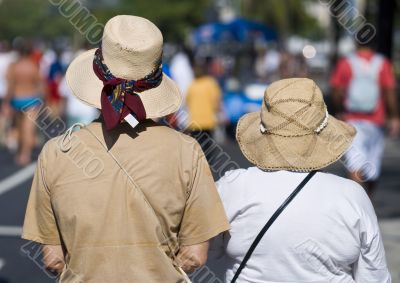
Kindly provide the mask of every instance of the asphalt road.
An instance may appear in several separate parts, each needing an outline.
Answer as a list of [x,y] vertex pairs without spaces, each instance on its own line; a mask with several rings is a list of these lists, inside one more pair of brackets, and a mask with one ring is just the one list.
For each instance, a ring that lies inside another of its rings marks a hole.
[[[34,165],[24,171],[14,164],[12,155],[4,149],[0,149],[0,283],[40,283],[55,282],[43,270],[41,263],[40,256],[35,247],[21,240],[18,235],[23,222],[24,213],[30,187]],[[383,167],[382,179],[374,201],[377,213],[380,219],[390,266],[394,278],[393,282],[400,282],[400,165],[400,143],[391,141],[387,145]],[[223,150],[240,166],[245,168],[250,165],[244,158],[234,143],[229,142],[223,146]],[[340,174],[345,174],[344,168],[338,163],[328,170]],[[14,180],[18,182],[21,178],[26,180],[13,185]],[[19,174],[16,178],[10,177],[17,173]]]

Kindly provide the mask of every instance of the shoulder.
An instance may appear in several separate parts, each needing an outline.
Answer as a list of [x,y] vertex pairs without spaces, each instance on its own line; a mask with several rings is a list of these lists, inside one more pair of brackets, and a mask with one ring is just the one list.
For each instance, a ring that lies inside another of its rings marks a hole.
[[214,78],[210,76],[208,76],[207,79],[208,83],[214,87],[219,88],[219,84],[217,80]]
[[58,137],[53,138],[46,142],[43,147],[41,151],[40,156],[43,159],[48,160],[57,157],[60,146],[60,140],[62,136],[58,136]]
[[325,185],[326,185],[331,188],[337,188],[337,191],[343,193],[364,194],[365,194],[365,190],[358,183],[347,178],[341,177],[334,174],[329,173],[325,172],[319,172],[316,176],[318,179],[318,181]]
[[255,172],[260,169],[255,167],[251,167],[247,169],[241,169],[243,168],[228,171],[216,182],[217,188],[221,195],[226,190],[233,190],[234,187],[241,188],[241,184],[245,183],[246,181],[253,180],[256,175]]
[[390,60],[389,59],[389,58],[382,54],[378,54],[374,55],[377,56],[382,63],[382,70],[391,70],[393,66]]
[[[153,126],[146,129],[146,133],[151,140],[157,140],[159,144],[168,149],[171,154],[174,152],[178,154],[182,157],[182,160],[190,160],[186,157],[192,157],[191,160],[195,159],[197,160],[196,156],[198,157],[204,155],[200,145],[196,139],[184,133],[171,128],[165,125],[157,124]],[[206,139],[212,137],[202,136],[202,140],[205,142],[210,142]]]
[[[54,160],[60,161],[60,156],[64,153],[68,152],[76,147],[80,147],[82,144],[86,144],[88,142],[89,138],[88,139],[89,133],[81,129],[77,130],[79,128],[74,125],[74,128],[69,128],[62,134],[53,138],[46,142],[41,151],[41,156],[48,161],[56,161]],[[96,123],[92,123],[87,126],[93,131],[97,132],[98,128],[94,124]]]
[[358,57],[354,54],[348,56],[342,57],[338,60],[337,67],[338,68],[343,70],[344,69],[350,69],[350,63],[352,59],[356,59]]
[[[58,168],[57,163],[59,159],[59,138],[61,137],[55,137],[57,138],[53,138],[45,143],[38,157],[38,165],[40,169],[44,175],[47,180],[51,174],[46,173],[51,171],[49,170],[53,168]],[[49,182],[49,180],[46,181]]]
[[342,86],[347,85],[347,81],[351,76],[352,73],[350,64],[349,59],[348,57],[344,57],[340,59],[339,59],[331,75],[331,83],[334,87],[338,87]]
[[174,129],[166,125],[158,124],[153,127],[148,128],[148,129],[152,134],[160,136],[160,142],[169,142],[173,143],[177,146],[180,146],[185,148],[187,147],[194,148],[192,147],[197,147],[198,144],[196,140],[192,137],[184,133]]
[[361,185],[356,182],[346,178],[340,177],[336,175],[328,173],[322,173],[322,172],[317,175],[316,181],[320,183],[319,184],[324,190],[331,199],[339,203],[347,203],[359,213],[363,210],[373,210],[371,202],[365,190]]

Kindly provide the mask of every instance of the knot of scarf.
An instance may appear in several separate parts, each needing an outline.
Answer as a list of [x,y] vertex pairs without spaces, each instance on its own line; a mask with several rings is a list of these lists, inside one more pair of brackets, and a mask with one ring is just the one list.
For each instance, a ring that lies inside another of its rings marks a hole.
[[146,120],[146,112],[141,99],[138,93],[158,87],[161,83],[163,78],[162,66],[162,62],[161,58],[152,72],[144,78],[139,80],[128,80],[115,77],[104,62],[101,48],[96,50],[93,62],[93,68],[96,75],[104,84],[101,95],[101,110],[105,123],[106,129],[110,130],[114,128],[123,121],[125,117],[132,113],[138,121]]

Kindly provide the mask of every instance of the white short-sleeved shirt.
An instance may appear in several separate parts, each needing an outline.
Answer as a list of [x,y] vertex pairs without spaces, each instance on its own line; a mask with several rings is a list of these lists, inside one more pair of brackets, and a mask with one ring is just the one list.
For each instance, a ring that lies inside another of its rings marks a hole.
[[[309,182],[279,217],[265,235],[242,272],[237,282],[271,282],[344,283],[386,283],[391,282],[377,220],[372,204],[361,186],[352,181],[333,175],[319,172]],[[231,171],[216,183],[231,225],[230,233],[213,240],[210,255],[209,268],[223,270],[225,282],[230,282],[250,246],[261,229],[276,210],[305,177],[307,173],[297,173],[284,171],[268,172],[253,167],[246,170],[242,169]]]

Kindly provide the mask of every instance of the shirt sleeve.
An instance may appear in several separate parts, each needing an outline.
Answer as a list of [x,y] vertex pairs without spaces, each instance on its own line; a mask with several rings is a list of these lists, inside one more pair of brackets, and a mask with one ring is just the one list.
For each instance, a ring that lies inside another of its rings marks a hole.
[[195,245],[207,241],[230,228],[223,206],[215,186],[212,175],[204,154],[196,142],[192,165],[193,171],[190,190],[181,224],[181,227],[179,235],[180,245]]
[[388,89],[390,89],[395,88],[396,84],[396,80],[391,63],[386,59],[384,59],[384,60],[381,72],[380,73],[380,81],[381,87]]
[[43,244],[54,245],[60,245],[61,243],[60,236],[57,227],[56,221],[51,204],[50,191],[46,183],[46,169],[45,148],[39,157],[31,189],[25,216],[23,228],[22,238],[28,240]]
[[362,283],[366,282],[371,283],[391,283],[391,278],[386,261],[384,248],[380,232],[376,215],[371,203],[366,194],[364,193],[362,201],[363,207],[361,211],[359,228],[360,230],[361,252],[359,258],[354,267],[354,278],[356,283]]
[[351,79],[351,69],[349,65],[349,64],[345,58],[342,58],[337,64],[333,72],[330,80],[330,84],[332,88],[341,89],[346,88],[348,85]]

